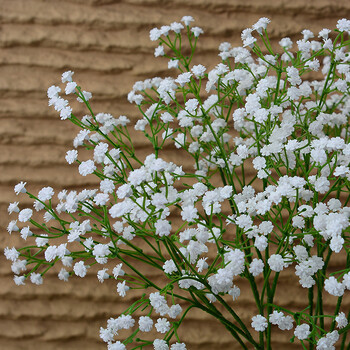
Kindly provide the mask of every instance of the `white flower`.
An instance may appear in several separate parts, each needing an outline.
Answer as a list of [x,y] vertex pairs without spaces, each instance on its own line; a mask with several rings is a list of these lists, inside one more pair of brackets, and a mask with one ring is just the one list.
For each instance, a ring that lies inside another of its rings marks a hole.
[[206,67],[200,64],[198,65],[193,66],[191,70],[195,77],[199,79],[199,78],[203,77],[206,70]]
[[294,331],[294,335],[300,340],[304,340],[307,339],[311,332],[310,331],[310,326],[307,324],[301,324],[296,327]]
[[26,209],[21,210],[18,216],[18,220],[21,222],[25,222],[29,221],[33,213],[33,210],[32,210],[28,208]]
[[63,256],[61,260],[63,265],[67,267],[71,267],[73,262],[73,258],[69,256]]
[[119,341],[114,342],[116,343],[109,343],[107,349],[108,350],[126,350],[126,348],[124,344]]
[[192,74],[191,72],[186,72],[181,74],[180,74],[175,81],[175,82],[179,83],[179,84],[182,88],[186,83],[190,82]]
[[14,203],[10,203],[8,207],[8,213],[11,214],[14,212],[18,213],[19,211],[19,210],[18,206],[19,202],[12,202]]
[[250,265],[249,270],[249,271],[253,276],[257,276],[263,272],[264,266],[264,262],[260,259],[254,258]]
[[263,30],[266,30],[267,26],[270,22],[270,19],[269,19],[265,17],[261,18],[251,27],[255,30],[261,35]]
[[322,194],[326,193],[329,189],[330,183],[326,177],[322,177],[322,176],[316,180],[314,184],[315,190],[321,194]]
[[178,270],[177,269],[177,268],[173,260],[171,259],[172,260],[167,260],[163,265],[163,269],[165,273],[170,274]]
[[208,268],[208,263],[206,262],[207,258],[200,258],[197,262],[196,266],[199,273],[201,273],[203,270]]
[[183,221],[191,222],[195,221],[194,220],[199,218],[198,214],[198,210],[193,206],[189,205],[182,208],[181,215]]
[[113,193],[115,186],[113,180],[107,179],[105,179],[100,182],[100,188],[101,192],[106,193]]
[[162,237],[163,236],[167,236],[169,235],[171,230],[171,226],[169,222],[166,220],[159,220],[155,223],[156,233],[156,234]]
[[66,119],[71,117],[72,112],[72,108],[69,106],[67,106],[60,109],[60,116],[61,120],[66,120]]
[[150,317],[146,316],[141,316],[139,319],[138,323],[139,325],[140,331],[145,332],[150,332],[152,329],[153,325],[153,321]]
[[171,306],[168,312],[169,317],[173,318],[174,320],[182,311],[182,307],[178,304],[176,304]]
[[176,344],[172,344],[170,348],[170,350],[185,350],[187,349],[185,343],[174,343]]
[[122,266],[123,264],[121,263],[119,264],[114,267],[112,272],[115,279],[116,279],[120,276],[124,276],[125,273],[123,269],[122,271]]
[[155,325],[157,332],[164,333],[168,332],[170,328],[170,322],[165,318],[158,318],[156,323]]
[[305,226],[305,221],[303,217],[299,216],[294,216],[292,220],[292,226],[296,228],[303,229]]
[[97,273],[97,277],[100,283],[103,283],[105,279],[108,279],[109,277],[108,273],[107,272],[108,269],[106,268],[103,269],[98,271]]
[[18,259],[14,261],[11,266],[11,270],[16,274],[20,274],[19,273],[26,270],[27,261],[25,260],[20,260]]
[[164,48],[162,45],[160,45],[156,47],[154,52],[154,56],[156,57],[163,56],[165,55]]
[[62,268],[58,274],[58,278],[63,281],[67,282],[69,277],[69,272],[63,268]]
[[333,345],[337,342],[339,338],[339,333],[336,331],[334,331],[330,333],[327,333],[325,337],[321,338],[318,340],[316,350],[335,350],[335,348]]
[[268,260],[268,263],[272,271],[278,272],[282,271],[285,266],[285,264],[284,260],[282,256],[278,254],[272,254]]
[[54,194],[53,188],[51,187],[45,187],[41,189],[38,194],[38,199],[43,202],[44,202],[51,199]]
[[191,30],[195,37],[198,37],[199,35],[204,33],[205,32],[201,29],[203,28],[198,27],[194,27],[192,28],[191,29]]
[[[90,100],[92,98],[92,94],[91,93],[86,91],[83,91],[81,92],[82,96],[85,100],[86,101]],[[84,103],[84,100],[80,97],[78,97],[77,100],[78,102],[83,103]]]
[[71,71],[67,71],[63,73],[62,76],[62,83],[68,82],[72,82],[72,77],[74,74],[75,73]]
[[75,91],[75,89],[77,85],[75,82],[68,82],[66,86],[65,91],[66,95],[70,94]]
[[350,20],[343,18],[344,19],[339,19],[336,26],[339,31],[343,32],[344,31],[348,31],[349,33],[350,29]]
[[344,312],[340,312],[336,317],[335,320],[337,323],[337,327],[339,328],[343,328],[347,326],[348,325],[348,321],[346,316]]
[[288,315],[286,317],[283,313],[276,310],[274,310],[272,314],[269,315],[269,322],[274,325],[278,325],[278,327],[282,330],[289,330],[293,328],[293,321],[292,317]]
[[253,316],[252,319],[251,325],[256,331],[260,332],[264,332],[268,325],[267,319],[261,315],[255,315],[257,316]]
[[53,85],[49,87],[47,91],[47,95],[49,99],[51,99],[55,97],[58,97],[58,93],[62,91],[61,90],[58,86],[55,86]]
[[234,301],[239,297],[241,292],[239,286],[238,288],[235,284],[228,292],[228,294],[232,296],[233,301]]
[[293,43],[289,37],[284,37],[286,38],[282,38],[279,42],[279,44],[282,48],[283,47],[287,49],[290,49],[292,47]]
[[14,279],[14,281],[17,286],[24,285],[25,285],[25,276],[17,276],[15,275],[13,279]]
[[178,34],[184,27],[181,23],[177,22],[173,22],[173,24],[172,22],[170,26],[171,30],[172,30],[176,33]]
[[16,185],[15,184],[14,191],[17,196],[20,193],[25,193],[27,192],[25,188],[26,182],[21,182]]
[[168,69],[174,68],[178,68],[179,64],[179,60],[175,59],[173,59],[169,61],[168,64]]
[[54,246],[49,246],[45,251],[45,260],[49,262],[50,262],[56,258],[58,253],[58,250],[56,245],[52,245]]
[[162,339],[155,339],[153,343],[154,350],[169,350],[169,348],[166,341]]
[[43,234],[39,237],[38,237],[35,239],[37,247],[41,247],[45,246],[48,242],[49,241],[47,237],[49,235],[45,234]]
[[257,236],[254,242],[254,246],[260,251],[264,251],[268,245],[268,241],[266,237],[264,236],[259,236],[258,238]]
[[4,254],[7,260],[13,261],[14,262],[18,259],[20,254],[14,247],[10,248],[6,247],[4,250]]
[[253,166],[256,170],[260,170],[266,167],[266,161],[264,157],[256,157],[253,161]]
[[183,16],[181,20],[186,26],[189,26],[191,22],[195,21],[194,20],[192,16]]
[[330,294],[334,296],[338,296],[339,297],[343,295],[344,294],[345,286],[341,283],[336,280],[334,276],[332,276],[325,280],[324,285],[324,289]]
[[67,151],[65,158],[69,165],[70,164],[71,164],[75,162],[77,158],[78,154],[77,150],[71,150]]
[[149,34],[150,38],[151,41],[155,41],[159,39],[161,35],[161,31],[157,28],[152,28],[154,29],[151,29]]
[[156,292],[150,294],[149,298],[151,306],[154,307],[155,311],[160,314],[163,315],[167,314],[169,310],[169,308],[166,302],[166,301],[165,297],[158,292]]
[[98,193],[94,198],[94,202],[99,206],[104,206],[108,202],[110,198],[109,199],[109,194],[105,193]]
[[126,281],[125,280],[122,282],[118,282],[117,286],[117,290],[118,294],[122,297],[125,297],[126,296],[126,292],[130,289],[130,287],[125,285]]
[[80,262],[75,263],[73,270],[76,275],[82,278],[86,276],[87,270],[87,266],[85,266],[83,261],[78,261]]
[[30,279],[33,284],[40,285],[43,283],[43,279],[41,275],[42,274],[36,273],[33,272],[32,274],[31,272]]
[[87,161],[83,161],[79,166],[79,173],[83,176],[87,176],[85,175],[92,174],[96,169],[96,167],[92,159]]

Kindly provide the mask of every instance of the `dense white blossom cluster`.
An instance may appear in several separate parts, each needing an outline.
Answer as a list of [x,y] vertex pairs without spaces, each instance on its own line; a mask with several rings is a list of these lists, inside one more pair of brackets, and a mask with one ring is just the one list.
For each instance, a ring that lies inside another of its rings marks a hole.
[[[19,201],[9,204],[8,213],[15,218],[8,225],[7,231],[31,242],[29,246],[19,249],[7,247],[4,252],[12,267],[16,285],[24,285],[28,279],[35,284],[42,285],[44,274],[57,263],[60,267],[59,279],[66,282],[73,276],[84,278],[95,263],[99,268],[96,279],[101,283],[115,279],[115,291],[123,298],[134,289],[152,289],[117,318],[109,318],[106,328],[101,327],[100,336],[110,350],[125,350],[132,341],[140,348],[151,346],[156,350],[186,350],[177,333],[182,321],[192,307],[207,312],[221,322],[245,350],[247,341],[257,349],[271,349],[271,332],[274,326],[288,332],[304,345],[307,340],[318,349],[334,349],[339,338],[346,336],[350,314],[341,311],[342,298],[350,289],[350,232],[349,228],[350,168],[350,57],[349,48],[350,20],[338,20],[335,36],[327,29],[322,29],[317,36],[307,29],[302,32],[302,38],[295,43],[289,38],[280,39],[280,52],[275,52],[269,43],[267,29],[270,19],[263,18],[242,33],[243,47],[233,47],[226,41],[219,46],[220,62],[213,69],[191,62],[202,28],[191,26],[192,16],[183,16],[182,21],[150,30],[150,40],[160,42],[153,55],[168,57],[168,69],[180,71],[175,77],[155,78],[136,82],[127,99],[136,105],[141,115],[133,127],[145,136],[153,147],[154,152],[139,160],[128,130],[131,121],[125,116],[115,117],[105,113],[94,114],[90,102],[93,94],[82,90],[69,70],[61,75],[65,89],[52,85],[47,92],[49,102],[64,120],[69,119],[81,128],[65,158],[68,164],[76,165],[81,176],[96,175],[100,180],[98,188],[75,191],[62,190],[55,198],[54,188],[44,187],[36,194],[28,193],[26,183],[22,182],[13,188],[16,195],[26,194],[34,200],[33,208],[23,208]],[[289,310],[283,305],[276,305],[279,277],[285,273],[296,275],[309,306],[300,310]],[[240,297],[240,283],[244,278],[249,282],[257,308],[250,325],[259,335],[251,334],[231,303]],[[193,170],[169,159],[165,151],[172,147],[193,160]],[[89,114],[79,117],[74,114],[69,102],[60,95],[62,91],[86,105]],[[166,283],[156,283],[134,264],[135,260],[163,273]],[[324,315],[322,296],[324,292],[339,298],[333,314]],[[347,262],[342,270],[329,272],[331,257],[347,254]],[[92,150],[91,159],[79,161],[79,146]],[[120,330],[132,329],[132,334],[123,342],[114,340]],[[158,334],[154,341],[143,340],[141,335],[152,331]],[[319,71],[317,80],[304,79]],[[331,327],[325,326],[324,317],[330,317]],[[187,42],[191,54],[182,54]],[[223,315],[220,308],[227,310],[230,319]],[[266,45],[263,50],[258,46],[259,39]],[[140,242],[149,249],[139,248]]]

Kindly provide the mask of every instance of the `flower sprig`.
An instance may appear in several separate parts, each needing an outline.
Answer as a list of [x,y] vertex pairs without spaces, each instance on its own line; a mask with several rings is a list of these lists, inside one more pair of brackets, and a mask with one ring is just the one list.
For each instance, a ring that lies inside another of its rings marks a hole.
[[[104,265],[97,273],[99,283],[108,283],[114,278],[121,298],[135,288],[147,291],[118,317],[109,319],[106,328],[101,327],[99,334],[110,350],[142,349],[152,345],[157,350],[185,350],[186,346],[181,339],[181,323],[192,309],[197,308],[216,318],[245,350],[250,343],[256,349],[272,349],[272,332],[276,327],[290,333],[292,343],[298,341],[303,349],[335,349],[334,344],[341,338],[341,349],[346,349],[349,315],[344,314],[342,303],[350,287],[349,181],[350,177],[349,113],[350,109],[349,19],[338,20],[335,36],[327,29],[322,29],[315,40],[315,34],[305,29],[294,53],[292,39],[284,38],[279,42],[280,50],[272,49],[267,30],[269,19],[263,18],[242,33],[243,47],[233,47],[227,41],[219,46],[220,62],[212,69],[192,63],[201,28],[191,26],[192,16],[184,16],[182,21],[150,30],[150,39],[159,42],[154,55],[169,58],[168,68],[180,71],[176,77],[156,78],[136,82],[127,99],[137,105],[141,117],[134,126],[151,144],[153,151],[144,159],[140,158],[129,132],[130,121],[125,115],[117,118],[105,113],[94,113],[91,93],[83,90],[73,79],[73,71],[62,73],[65,95],[73,95],[87,107],[87,115],[76,116],[58,85],[48,88],[49,103],[59,112],[62,120],[68,119],[81,128],[66,156],[68,164],[77,164],[81,176],[96,175],[100,181],[99,188],[80,191],[60,191],[55,202],[53,188],[45,187],[36,195],[28,192],[23,182],[15,186],[15,194],[27,194],[34,202],[34,208],[19,208],[19,202],[10,203],[8,212],[19,216],[8,224],[9,234],[19,232],[23,240],[34,241],[24,248],[5,248],[5,255],[12,263],[15,284],[24,285],[28,277],[33,284],[42,284],[44,275],[57,264],[63,265],[57,277],[65,282],[74,276],[85,277],[92,266]],[[308,302],[300,311],[276,303],[281,276],[292,268],[299,281],[300,291]],[[249,284],[256,309],[249,325],[245,324],[235,307],[240,295],[240,284],[245,278]],[[193,168],[167,160],[170,148],[193,162]],[[332,314],[325,314],[323,299],[325,293],[337,297]],[[339,271],[330,270],[333,257],[340,253],[346,255],[346,261]],[[78,146],[93,152],[92,159],[79,161]],[[147,274],[150,268],[162,273],[163,281],[154,281]],[[154,341],[143,339],[141,335],[154,329],[160,334]],[[122,329],[132,329],[131,333],[123,342],[114,338]],[[311,80],[312,72],[319,72],[318,79]],[[35,218],[43,211],[43,224]]]

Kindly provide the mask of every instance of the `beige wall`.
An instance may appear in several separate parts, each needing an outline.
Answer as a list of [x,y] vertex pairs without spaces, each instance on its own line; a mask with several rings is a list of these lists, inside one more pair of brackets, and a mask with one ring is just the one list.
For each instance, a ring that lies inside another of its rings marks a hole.
[[[235,45],[240,45],[240,32],[264,15],[272,20],[269,28],[273,41],[285,36],[296,38],[302,29],[308,28],[317,32],[324,27],[334,28],[338,18],[350,17],[350,1],[346,0],[172,0],[0,0],[0,144],[0,182],[1,194],[0,201],[1,249],[8,245],[21,244],[14,233],[11,238],[6,231],[9,218],[6,211],[9,202],[16,200],[12,187],[21,180],[29,182],[28,189],[35,193],[43,186],[51,184],[58,190],[64,187],[71,189],[94,185],[95,178],[79,176],[76,169],[68,166],[64,159],[65,152],[72,147],[72,139],[77,131],[69,122],[62,122],[53,109],[47,106],[46,89],[58,81],[62,72],[69,69],[75,71],[75,79],[87,90],[93,93],[92,105],[95,111],[112,113],[116,117],[124,113],[134,120],[138,117],[136,109],[127,102],[126,96],[135,81],[167,73],[167,61],[153,58],[155,43],[149,42],[148,33],[151,28],[178,20],[184,15],[192,15],[196,21],[206,32],[200,41],[198,53],[203,57],[197,61],[213,66],[218,63],[217,48],[221,42],[228,41]],[[114,282],[99,285],[94,274],[82,280],[74,278],[66,284],[49,275],[42,286],[27,285],[20,288],[14,285],[9,263],[0,255],[0,349],[9,350],[52,350],[94,350],[107,348],[98,339],[99,326],[105,326],[107,319],[122,312],[135,296],[132,292],[124,301],[117,296]],[[197,311],[188,318],[184,335],[189,350],[207,350],[219,348],[236,349],[225,329]],[[303,305],[304,301],[292,288],[288,275],[281,287],[281,297],[287,305]],[[244,288],[237,306],[246,321],[255,311],[249,295]],[[287,349],[289,333],[280,339],[276,349],[281,347],[281,341]]]

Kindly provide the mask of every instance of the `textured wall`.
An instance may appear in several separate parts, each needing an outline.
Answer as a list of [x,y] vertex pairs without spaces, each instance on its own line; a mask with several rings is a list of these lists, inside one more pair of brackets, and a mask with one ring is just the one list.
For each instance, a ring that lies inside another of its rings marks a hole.
[[[0,202],[1,249],[21,242],[14,236],[10,237],[5,231],[9,220],[6,212],[8,203],[16,200],[12,187],[21,180],[28,182],[30,191],[35,193],[44,185],[52,185],[58,190],[62,188],[80,188],[96,184],[94,178],[79,176],[75,168],[69,167],[64,159],[65,151],[71,148],[72,139],[77,131],[69,122],[62,122],[52,108],[47,106],[46,88],[58,81],[62,72],[69,69],[75,71],[75,78],[85,89],[93,93],[92,105],[95,111],[111,113],[116,116],[124,114],[133,119],[137,117],[136,109],[127,102],[126,95],[135,81],[167,73],[167,61],[153,58],[155,43],[149,42],[148,33],[151,28],[179,20],[184,15],[192,15],[205,32],[197,49],[202,61],[212,67],[218,62],[217,49],[220,42],[228,41],[235,45],[240,45],[240,31],[265,16],[273,20],[269,27],[272,38],[276,40],[284,36],[297,37],[302,29],[308,28],[317,32],[324,27],[334,28],[338,18],[350,17],[350,2],[346,0],[270,0],[94,0],[0,0],[0,144],[1,193]],[[98,337],[99,326],[105,326],[106,318],[118,315],[135,295],[131,292],[125,301],[117,297],[114,283],[98,284],[94,273],[82,280],[74,278],[68,283],[59,282],[55,276],[48,275],[43,286],[14,287],[9,262],[0,256],[0,349],[90,350],[105,349]],[[229,349],[235,348],[224,328],[211,321],[208,317],[195,311],[189,317],[183,339],[191,350],[207,350],[222,347]],[[303,305],[304,301],[295,292],[290,292],[291,283],[287,275],[280,290],[280,296],[286,305]],[[249,293],[244,293],[244,289],[237,308],[246,321],[254,312]],[[277,341],[288,349],[288,335],[283,335]]]

